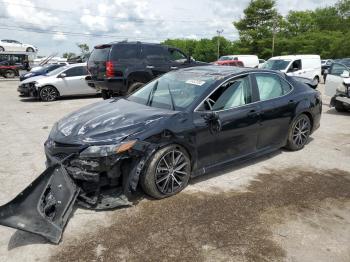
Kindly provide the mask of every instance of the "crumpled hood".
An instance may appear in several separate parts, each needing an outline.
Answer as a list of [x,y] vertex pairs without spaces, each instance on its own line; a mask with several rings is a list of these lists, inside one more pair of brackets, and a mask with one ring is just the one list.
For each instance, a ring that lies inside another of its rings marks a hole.
[[175,111],[165,110],[146,106],[123,99],[110,99],[87,106],[61,119],[54,127],[50,134],[50,138],[59,143],[72,144],[109,144],[118,143],[127,137],[150,129],[159,123],[159,121],[163,121],[167,119],[172,115],[176,113]]
[[34,76],[26,79],[19,83],[22,84],[26,84],[34,82],[46,77],[46,75],[37,75],[39,76]]

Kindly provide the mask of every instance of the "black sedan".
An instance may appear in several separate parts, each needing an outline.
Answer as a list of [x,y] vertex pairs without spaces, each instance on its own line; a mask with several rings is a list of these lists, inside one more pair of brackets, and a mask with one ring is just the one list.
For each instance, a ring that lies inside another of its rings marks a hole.
[[290,150],[300,150],[307,144],[309,137],[320,125],[322,101],[319,93],[300,81],[279,72],[255,69],[213,66],[206,66],[173,71],[154,80],[126,98],[114,98],[88,106],[62,119],[54,126],[45,145],[48,169],[20,195],[6,206],[0,208],[0,223],[5,225],[40,234],[57,243],[61,236],[63,228],[76,201],[86,207],[96,209],[107,209],[130,204],[136,188],[140,184],[145,193],[157,199],[168,197],[178,193],[185,188],[191,177],[198,176],[234,163],[256,157],[284,147]]

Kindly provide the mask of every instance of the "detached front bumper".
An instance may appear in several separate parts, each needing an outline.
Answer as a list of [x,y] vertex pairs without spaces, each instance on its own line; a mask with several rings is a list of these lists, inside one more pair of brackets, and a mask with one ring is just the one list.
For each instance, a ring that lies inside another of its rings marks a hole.
[[28,83],[30,84],[23,84],[19,86],[18,86],[17,90],[21,95],[26,96],[30,96],[37,97],[38,95],[38,93],[36,89],[34,84],[32,83]]
[[350,108],[350,97],[345,94],[338,94],[340,93],[337,94],[333,97],[332,97],[330,105],[332,107],[334,107],[337,102],[338,102],[342,103],[344,107],[349,108]]

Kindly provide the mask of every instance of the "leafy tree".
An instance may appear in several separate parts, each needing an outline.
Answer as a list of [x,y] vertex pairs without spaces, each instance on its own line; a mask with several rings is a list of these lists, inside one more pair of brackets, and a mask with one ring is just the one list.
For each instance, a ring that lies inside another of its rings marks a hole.
[[75,55],[77,54],[70,52],[65,52],[67,53],[63,53],[63,58],[65,58],[69,59],[77,56]]
[[77,47],[81,50],[80,51],[81,56],[86,56],[89,52],[90,51],[89,46],[85,43],[77,43]]

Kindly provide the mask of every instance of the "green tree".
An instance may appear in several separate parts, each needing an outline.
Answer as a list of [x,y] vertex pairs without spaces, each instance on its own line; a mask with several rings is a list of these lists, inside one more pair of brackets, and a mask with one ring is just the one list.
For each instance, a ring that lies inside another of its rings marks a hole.
[[81,50],[80,51],[81,56],[86,56],[89,52],[90,51],[89,46],[85,43],[77,43],[77,47]]
[[274,0],[251,0],[248,6],[244,11],[244,18],[238,21],[233,23],[239,33],[240,39],[243,44],[250,46],[250,53],[257,54],[266,48],[259,45],[259,42],[268,38],[272,39],[273,34],[275,30],[277,30],[278,21],[280,17],[275,7],[276,3]]
[[67,52],[62,54],[64,55],[61,57],[69,59],[77,56],[76,55],[76,54],[71,52]]

